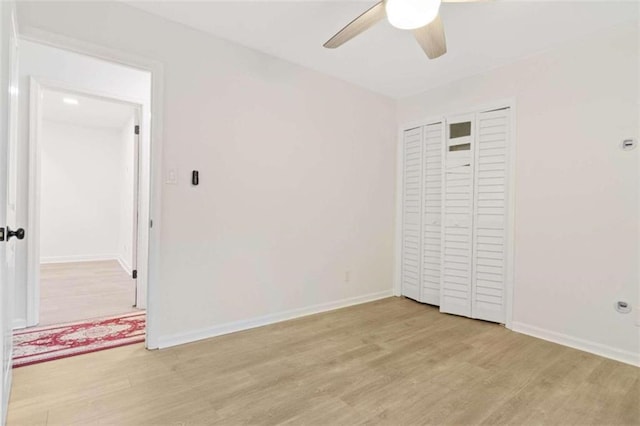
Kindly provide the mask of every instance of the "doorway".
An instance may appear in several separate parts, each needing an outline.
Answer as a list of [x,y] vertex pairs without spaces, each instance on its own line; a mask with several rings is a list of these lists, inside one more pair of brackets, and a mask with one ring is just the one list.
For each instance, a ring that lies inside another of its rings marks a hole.
[[27,310],[30,314],[28,327],[14,332],[13,365],[18,367],[145,341],[146,318],[145,309],[146,281],[138,280],[139,257],[147,257],[140,240],[141,194],[148,194],[140,184],[140,173],[145,157],[141,152],[141,119],[143,105],[78,89],[49,81],[45,83],[30,76],[29,141],[30,148],[29,177],[29,236],[27,248],[27,275],[29,279]]
[[34,250],[39,252],[39,291],[38,326],[68,323],[141,311],[137,303],[136,236],[138,211],[137,206],[139,113],[140,105],[76,93],[35,86],[41,105],[36,108],[35,125],[38,129],[37,153],[38,161],[32,176],[39,179],[39,198],[33,203],[39,219],[39,241]]
[[[18,157],[23,166],[18,176],[21,198],[18,203],[18,215],[27,230],[23,250],[17,256],[17,272],[24,275],[17,279],[14,322],[14,367],[139,342],[147,342],[147,289],[149,278],[152,177],[151,126],[151,72],[33,41],[21,40],[19,52],[20,110],[18,137],[21,141]],[[46,341],[65,342],[66,347],[55,348],[41,344]]]

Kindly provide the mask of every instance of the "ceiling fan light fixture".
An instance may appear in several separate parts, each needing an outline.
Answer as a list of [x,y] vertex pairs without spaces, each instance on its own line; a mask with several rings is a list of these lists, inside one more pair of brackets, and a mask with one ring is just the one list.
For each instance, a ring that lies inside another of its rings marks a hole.
[[384,6],[389,23],[393,26],[400,29],[410,30],[422,27],[428,24],[434,20],[438,14],[441,0],[385,0]]

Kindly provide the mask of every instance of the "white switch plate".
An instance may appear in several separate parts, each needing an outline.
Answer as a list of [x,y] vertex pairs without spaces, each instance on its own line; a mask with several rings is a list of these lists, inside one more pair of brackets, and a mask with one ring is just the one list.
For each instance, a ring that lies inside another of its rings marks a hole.
[[167,169],[165,184],[177,185],[178,183],[178,172],[176,168],[169,168],[170,169]]

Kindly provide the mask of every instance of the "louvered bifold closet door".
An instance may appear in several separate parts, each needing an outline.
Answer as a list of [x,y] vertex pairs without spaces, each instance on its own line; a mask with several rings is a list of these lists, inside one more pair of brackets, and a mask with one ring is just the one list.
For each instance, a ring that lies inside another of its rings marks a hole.
[[423,182],[422,245],[422,291],[420,301],[426,303],[436,305],[440,305],[441,257],[441,238],[442,226],[441,222],[442,210],[442,158],[444,141],[443,124],[439,122],[425,126],[423,130]]
[[509,108],[477,114],[476,127],[475,196],[473,275],[473,317],[494,322],[504,323],[506,318],[505,305],[506,264],[508,219],[508,175],[509,122]]
[[442,281],[440,304],[441,312],[467,316],[471,316],[471,284],[472,238],[473,189],[473,149],[474,145],[473,124],[473,115],[449,119],[446,126],[447,132],[444,161],[443,221],[442,244]]
[[421,262],[421,226],[422,174],[423,127],[404,131],[403,150],[404,173],[403,180],[401,257],[401,279],[402,295],[416,300],[420,300]]

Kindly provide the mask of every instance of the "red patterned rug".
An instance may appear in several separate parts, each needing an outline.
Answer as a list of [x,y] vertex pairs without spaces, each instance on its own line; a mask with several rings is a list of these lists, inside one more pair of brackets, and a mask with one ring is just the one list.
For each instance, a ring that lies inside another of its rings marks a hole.
[[145,313],[133,313],[89,321],[27,329],[15,332],[13,338],[13,364],[14,368],[97,351],[142,342],[145,338]]

